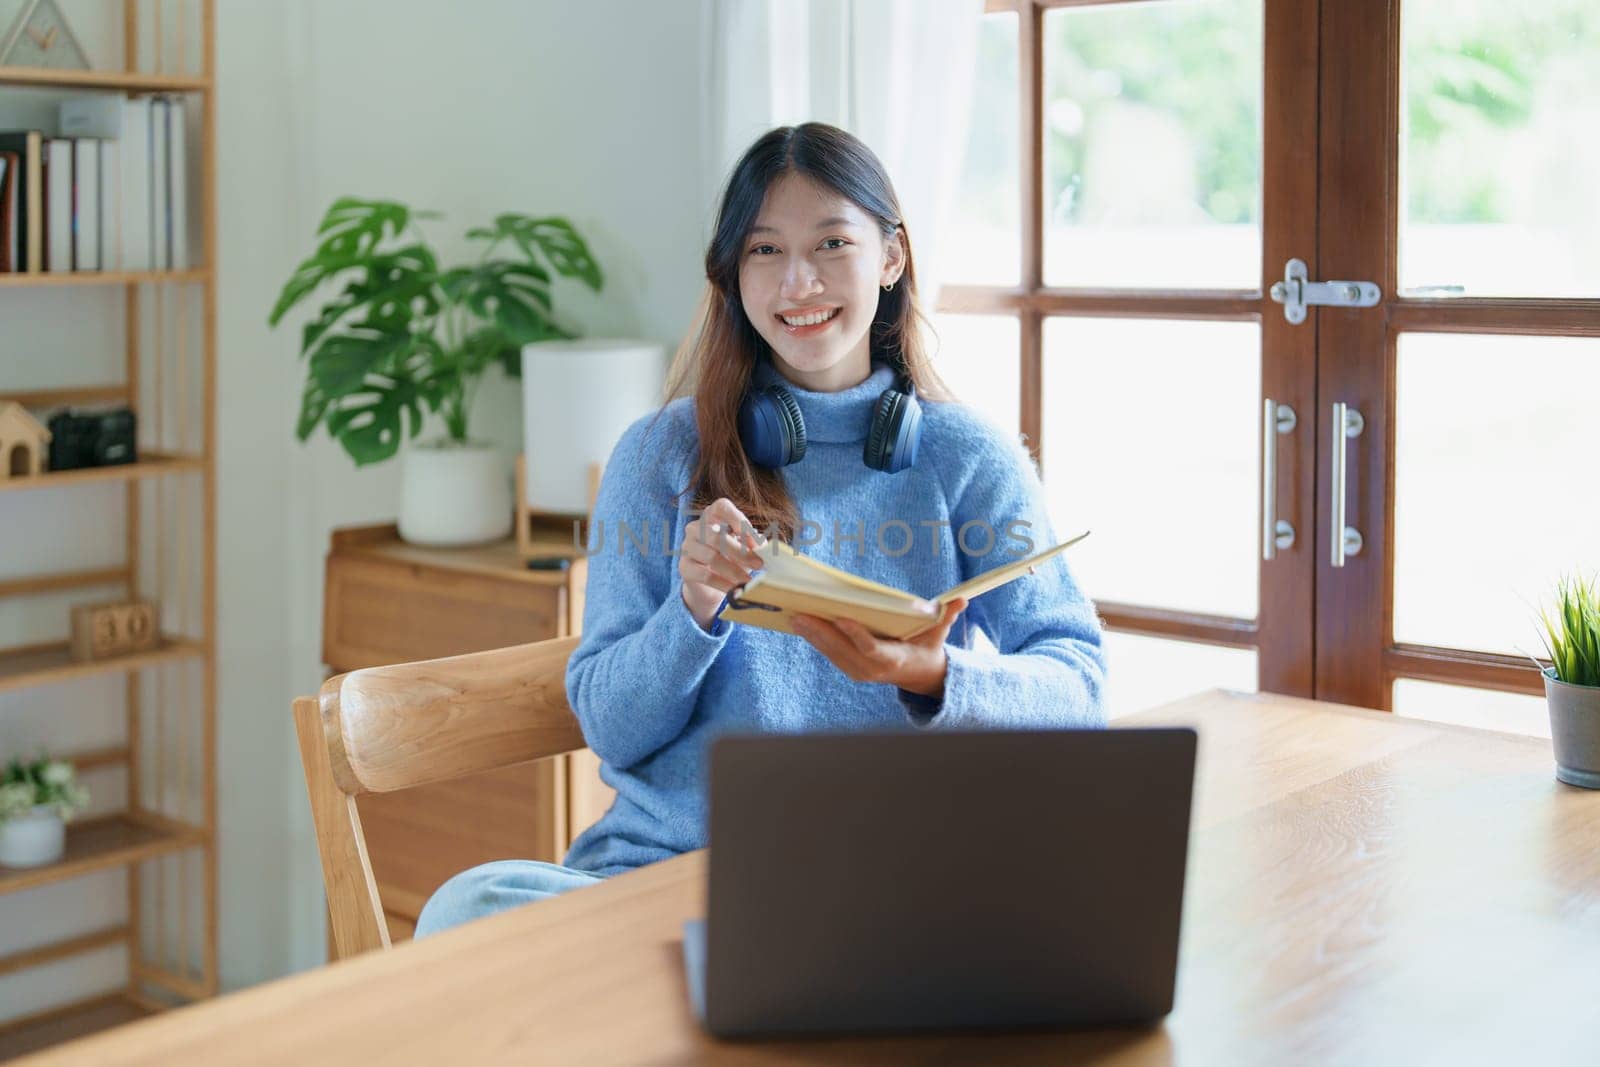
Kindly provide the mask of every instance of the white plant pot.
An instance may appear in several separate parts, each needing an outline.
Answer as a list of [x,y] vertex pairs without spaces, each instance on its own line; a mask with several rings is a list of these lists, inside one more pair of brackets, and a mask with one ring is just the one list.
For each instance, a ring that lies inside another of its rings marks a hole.
[[0,823],[0,865],[16,868],[38,867],[58,861],[64,853],[65,837],[64,821],[52,806],[40,805],[26,813],[14,816]]
[[493,542],[507,537],[512,530],[513,514],[512,479],[504,458],[490,445],[480,442],[457,443],[448,439],[435,439],[410,446],[402,452],[402,482],[398,527],[401,538],[410,543],[431,546],[454,546]]

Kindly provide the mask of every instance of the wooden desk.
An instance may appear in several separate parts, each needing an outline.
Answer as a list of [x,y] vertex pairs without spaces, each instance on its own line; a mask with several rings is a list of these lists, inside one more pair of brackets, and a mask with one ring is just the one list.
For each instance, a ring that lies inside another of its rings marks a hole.
[[1200,760],[1176,1012],[1153,1031],[953,1036],[724,1045],[703,1037],[689,1014],[680,957],[681,923],[702,913],[705,854],[691,854],[431,938],[154,1018],[59,1049],[53,1062],[110,1064],[461,1063],[1048,1063],[1096,1061],[1205,1064],[1587,1062],[1600,1044],[1600,796],[1555,782],[1548,742],[1438,726],[1294,699],[1212,692],[1127,719],[1117,725],[1194,724],[1200,729]]

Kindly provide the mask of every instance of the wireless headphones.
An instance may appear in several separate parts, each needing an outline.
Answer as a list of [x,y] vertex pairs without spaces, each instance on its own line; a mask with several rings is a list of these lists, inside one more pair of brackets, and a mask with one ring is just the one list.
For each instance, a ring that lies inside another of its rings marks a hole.
[[[743,399],[738,416],[739,433],[747,456],[760,467],[777,468],[798,462],[806,454],[807,436],[799,405],[780,378],[763,386],[754,383]],[[874,407],[862,460],[870,468],[893,474],[909,468],[915,464],[922,424],[922,413],[912,380],[903,370],[897,369],[895,383],[881,394]],[[759,376],[763,366],[759,362],[756,371]]]

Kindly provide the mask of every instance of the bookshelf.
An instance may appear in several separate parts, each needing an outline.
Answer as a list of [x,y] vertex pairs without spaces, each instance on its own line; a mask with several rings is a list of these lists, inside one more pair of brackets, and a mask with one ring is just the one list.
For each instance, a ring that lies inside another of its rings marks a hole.
[[[48,531],[48,511],[81,494],[105,494],[122,528],[110,535],[121,557],[0,577],[0,610],[37,614],[30,632],[56,626],[61,638],[0,646],[0,716],[28,713],[28,700],[62,686],[102,685],[122,695],[121,739],[53,753],[70,758],[98,796],[109,792],[94,776],[119,773],[127,784],[116,806],[69,823],[66,853],[56,864],[32,869],[0,868],[0,928],[22,921],[11,906],[61,907],[63,884],[122,870],[126,878],[126,912],[49,918],[52,929],[80,920],[71,934],[42,943],[0,943],[0,983],[21,981],[104,952],[124,951],[125,974],[116,988],[91,981],[53,1002],[0,1016],[0,1060],[211,996],[218,991],[216,809],[216,537],[215,0],[121,0],[101,9],[62,4],[71,21],[108,12],[106,39],[119,37],[123,70],[49,70],[0,66],[0,104],[12,94],[181,94],[198,119],[189,148],[188,184],[199,191],[189,221],[198,265],[183,270],[0,274],[0,319],[21,323],[51,290],[70,291],[73,312],[95,292],[121,293],[88,301],[84,314],[115,315],[123,351],[100,354],[121,367],[123,380],[82,384],[38,380],[18,383],[10,360],[0,360],[0,396],[37,412],[67,405],[126,404],[139,415],[139,462],[0,480],[0,526]],[[115,659],[81,662],[70,658],[64,603],[138,597],[152,599],[160,610],[162,638],[155,648]]]

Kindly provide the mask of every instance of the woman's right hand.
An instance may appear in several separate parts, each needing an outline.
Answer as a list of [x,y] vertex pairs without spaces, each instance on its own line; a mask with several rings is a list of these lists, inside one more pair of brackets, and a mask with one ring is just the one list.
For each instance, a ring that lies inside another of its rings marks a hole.
[[727,592],[750,580],[752,571],[764,565],[754,550],[765,541],[733,502],[725,497],[713,502],[700,517],[686,526],[679,559],[679,572],[682,579],[682,597],[691,614],[703,630],[710,631]]

